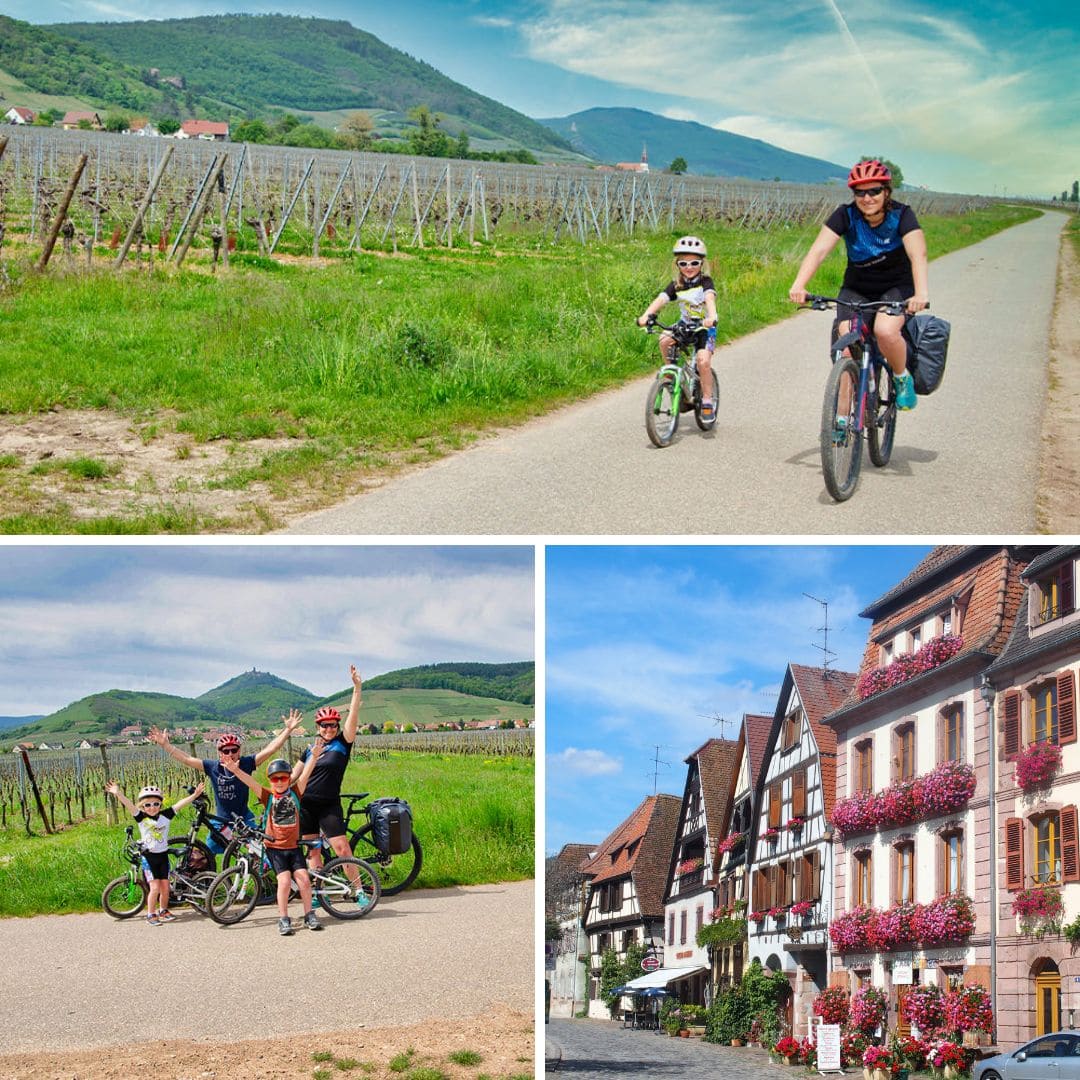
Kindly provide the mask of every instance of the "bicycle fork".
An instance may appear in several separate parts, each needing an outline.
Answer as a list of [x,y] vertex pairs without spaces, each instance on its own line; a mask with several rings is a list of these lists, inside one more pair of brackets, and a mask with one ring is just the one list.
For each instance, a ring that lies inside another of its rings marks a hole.
[[[681,365],[669,362],[661,367],[659,374],[665,377],[669,377],[673,380],[674,388],[672,397],[673,411],[677,414],[680,408],[683,391],[683,377]],[[654,408],[658,412],[662,393],[662,378],[661,387],[658,391]]]

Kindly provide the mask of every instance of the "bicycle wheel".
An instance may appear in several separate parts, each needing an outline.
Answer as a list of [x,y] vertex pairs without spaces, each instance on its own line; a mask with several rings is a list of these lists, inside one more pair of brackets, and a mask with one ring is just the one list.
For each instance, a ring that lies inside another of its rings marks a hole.
[[868,395],[868,450],[871,461],[876,467],[882,467],[888,464],[893,448],[897,415],[894,376],[890,370],[883,368],[878,374],[876,391]]
[[260,895],[261,885],[259,876],[250,872],[242,865],[235,865],[219,872],[209,884],[206,899],[206,912],[217,922],[223,925],[231,925],[239,922],[253,910]]
[[207,901],[212,883],[216,880],[217,875],[211,871],[204,871],[195,875],[192,886],[186,897],[186,902],[196,911],[205,916],[209,913],[207,907]]
[[861,432],[857,431],[859,367],[853,359],[837,354],[827,380],[821,417],[820,448],[823,472],[827,490],[835,501],[844,501],[852,496],[857,485],[861,466]]
[[645,415],[646,428],[650,439],[655,446],[662,448],[669,445],[677,429],[679,419],[678,386],[676,378],[670,374],[661,373],[656,376],[650,388],[646,404]]
[[140,872],[134,875],[126,874],[112,880],[103,890],[101,901],[104,910],[114,918],[123,919],[132,917],[140,913],[146,904],[148,893],[148,885]]
[[313,885],[322,907],[332,916],[342,919],[358,919],[368,914],[375,908],[381,895],[379,878],[373,867],[363,860],[353,857],[339,857],[326,864],[321,870],[312,872]]
[[710,370],[712,385],[712,391],[711,395],[714,405],[712,420],[705,421],[702,417],[702,398],[700,393],[695,394],[694,406],[695,418],[698,427],[704,431],[712,430],[715,426],[718,413],[719,399],[719,387],[718,380],[715,370]]
[[402,891],[414,882],[422,867],[422,848],[414,831],[409,851],[395,855],[383,854],[375,844],[372,827],[369,823],[351,835],[350,842],[354,855],[375,867],[379,875],[382,896],[393,895]]

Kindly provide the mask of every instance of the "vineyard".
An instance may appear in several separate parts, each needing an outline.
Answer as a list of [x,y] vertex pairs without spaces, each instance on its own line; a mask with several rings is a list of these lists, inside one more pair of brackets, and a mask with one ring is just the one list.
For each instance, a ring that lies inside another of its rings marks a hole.
[[[161,786],[168,804],[181,797],[195,774],[155,745],[31,752],[29,773],[20,754],[7,754],[0,758],[0,836],[5,829],[37,830],[53,831],[109,809],[103,786],[112,779],[129,795],[148,784]],[[447,756],[468,755],[489,759],[508,758],[533,759],[535,751],[534,733],[530,728],[452,732],[426,732],[357,736],[353,761],[387,759],[392,752]],[[213,759],[217,752],[209,743],[185,747],[195,757]],[[290,741],[285,755],[294,761],[303,747]],[[39,810],[34,792],[35,784],[42,804]]]
[[[193,247],[226,264],[231,254],[341,257],[352,251],[461,246],[493,241],[499,234],[523,232],[549,242],[572,239],[581,243],[708,223],[756,230],[823,219],[838,201],[839,188],[659,174],[622,173],[570,166],[529,166],[171,139],[11,126],[0,137],[0,255],[4,241],[43,246],[42,266],[58,239],[66,259],[91,263],[95,253],[109,257],[117,267],[127,260],[181,263]],[[918,214],[962,214],[987,203],[978,197],[904,192]]]

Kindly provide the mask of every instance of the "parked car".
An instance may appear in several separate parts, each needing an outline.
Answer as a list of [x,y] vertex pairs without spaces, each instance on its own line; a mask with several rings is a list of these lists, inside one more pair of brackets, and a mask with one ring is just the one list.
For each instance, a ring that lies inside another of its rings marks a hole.
[[1027,1043],[1010,1053],[996,1055],[978,1062],[972,1070],[972,1080],[1080,1080],[1080,1031],[1063,1031],[1041,1036]]

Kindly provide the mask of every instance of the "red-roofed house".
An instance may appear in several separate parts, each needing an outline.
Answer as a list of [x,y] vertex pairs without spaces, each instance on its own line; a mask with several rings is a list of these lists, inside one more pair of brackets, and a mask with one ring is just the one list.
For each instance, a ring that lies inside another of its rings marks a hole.
[[9,124],[28,125],[33,123],[35,115],[30,109],[18,106],[13,106],[4,114],[4,118]]
[[614,950],[622,962],[630,945],[643,945],[657,958],[663,955],[664,893],[682,801],[674,795],[659,794],[647,797],[601,844],[595,856],[583,866],[582,871],[589,880],[586,889],[583,924],[588,941],[589,991],[589,1016],[609,1019],[610,1013],[600,995],[601,962],[606,950]]
[[79,129],[84,123],[94,130],[102,130],[103,126],[100,116],[96,112],[80,111],[70,111],[65,114],[60,124],[64,130],[70,130]]
[[[837,739],[837,802],[835,808],[832,983],[846,988],[872,984],[887,994],[890,1025],[908,1034],[901,1004],[911,985],[935,985],[944,991],[966,985],[991,986],[993,862],[991,723],[983,681],[987,668],[1005,647],[1024,594],[1023,569],[1040,549],[1030,546],[938,546],[899,584],[860,613],[872,621],[858,680],[846,702],[826,718]],[[841,934],[836,922],[858,906],[889,913],[890,939],[869,941],[856,925]],[[942,924],[939,917],[911,920],[912,905],[949,916],[953,940],[924,939],[917,927]]]
[[227,123],[202,120],[186,120],[181,125],[180,129],[176,132],[175,137],[184,139],[189,138],[195,138],[213,141],[227,141],[229,137],[229,127]]
[[749,841],[753,862],[750,886],[749,956],[774,971],[783,971],[791,983],[791,993],[785,1004],[788,1025],[795,1038],[809,1035],[812,1000],[828,983],[828,931],[832,871],[830,819],[835,798],[836,768],[836,734],[823,720],[846,700],[855,682],[855,674],[789,663],[785,673],[764,754],[765,761],[757,792],[754,821]]

